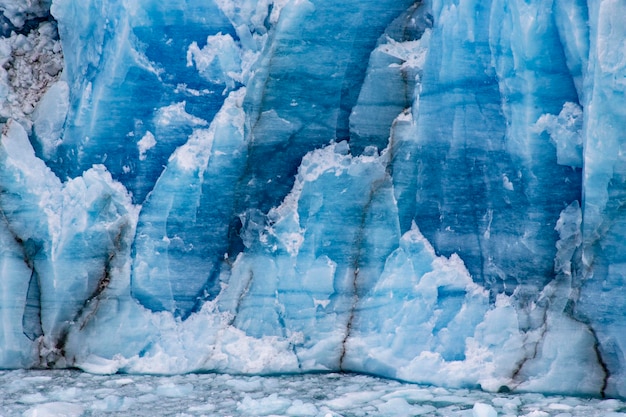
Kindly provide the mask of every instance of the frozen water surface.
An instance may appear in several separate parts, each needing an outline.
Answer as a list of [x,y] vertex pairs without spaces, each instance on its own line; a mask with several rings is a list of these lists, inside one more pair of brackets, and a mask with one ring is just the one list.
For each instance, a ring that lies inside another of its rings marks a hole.
[[239,376],[223,374],[192,374],[172,376],[126,375],[94,375],[71,370],[39,371],[19,371],[0,372],[0,416],[76,416],[126,415],[139,416],[269,416],[436,416],[493,417],[497,416],[558,417],[626,416],[626,403],[622,401],[533,394],[493,394],[467,389],[448,389],[416,385],[364,375],[330,373],[326,374],[271,376]]

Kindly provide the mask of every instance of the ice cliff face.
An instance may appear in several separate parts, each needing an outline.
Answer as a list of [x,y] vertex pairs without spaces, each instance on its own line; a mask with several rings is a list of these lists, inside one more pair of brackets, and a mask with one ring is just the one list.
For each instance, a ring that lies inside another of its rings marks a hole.
[[0,93],[3,128],[0,146],[0,367],[76,366],[89,371],[170,373],[208,370],[259,373],[349,370],[432,384],[625,397],[625,302],[620,290],[626,275],[624,248],[625,159],[622,155],[626,61],[624,50],[626,7],[617,1],[391,0],[239,0],[189,1],[54,0],[49,10],[47,2],[0,2],[4,20]]

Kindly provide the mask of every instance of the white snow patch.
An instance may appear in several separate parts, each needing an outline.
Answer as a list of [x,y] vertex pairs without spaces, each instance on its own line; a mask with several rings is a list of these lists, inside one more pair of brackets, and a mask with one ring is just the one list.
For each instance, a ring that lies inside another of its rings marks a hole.
[[544,114],[538,119],[533,128],[536,133],[540,133],[547,132],[556,147],[557,155],[557,161],[560,165],[564,165],[581,168],[583,164],[583,137],[582,133],[583,123],[583,110],[578,104],[571,102],[566,102],[558,116],[551,114]]
[[187,113],[185,109],[186,105],[186,101],[183,101],[160,108],[157,112],[155,119],[156,124],[163,127],[169,126],[173,124],[181,124],[193,126],[204,126],[209,125],[207,121]]
[[149,131],[147,131],[140,141],[137,144],[138,149],[139,153],[139,159],[142,161],[146,159],[146,155],[147,151],[153,148],[157,143],[157,142],[153,134]]
[[502,182],[503,186],[506,190],[513,191],[514,191],[514,187],[512,182],[510,180],[506,174],[503,174],[502,177]]
[[401,70],[409,68],[418,70],[423,68],[428,54],[431,33],[431,29],[426,29],[422,36],[418,40],[412,41],[399,42],[389,37],[386,38],[386,42],[378,47],[379,50],[404,62],[400,66]]
[[316,307],[320,306],[325,309],[328,305],[330,302],[330,300],[328,299],[324,300],[320,300],[315,298],[313,298],[315,308]]

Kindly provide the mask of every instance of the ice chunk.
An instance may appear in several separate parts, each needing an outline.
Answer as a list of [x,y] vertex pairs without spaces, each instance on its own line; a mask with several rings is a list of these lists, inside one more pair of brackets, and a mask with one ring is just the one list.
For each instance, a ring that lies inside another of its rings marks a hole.
[[[63,56],[55,22],[43,21],[28,26],[23,32],[10,31],[10,36],[0,37],[0,61],[2,65],[0,72],[0,116],[3,122],[10,118],[18,121],[30,132],[33,123],[32,116],[33,111],[44,94],[59,79],[63,64]],[[43,6],[43,3],[36,2],[32,5]],[[64,110],[55,108],[55,114]]]
[[551,140],[556,144],[557,160],[560,165],[568,165],[573,167],[582,168],[582,126],[583,122],[582,117],[583,115],[581,107],[575,103],[568,102],[564,104],[562,109],[558,116],[547,114],[541,116],[535,125],[539,133],[546,131],[550,136]]
[[57,417],[61,416],[66,417],[80,417],[85,412],[84,407],[78,404],[63,402],[48,402],[50,403],[41,404],[26,410],[23,414],[24,417]]
[[474,417],[497,417],[497,413],[495,409],[490,405],[482,403],[476,403],[473,408],[472,413]]
[[52,0],[43,0],[20,2],[16,2],[12,0],[2,0],[0,3],[0,9],[4,17],[10,20],[11,24],[16,28],[22,28],[27,20],[42,18],[48,15]]
[[145,160],[147,151],[151,149],[155,146],[157,142],[153,134],[149,131],[147,131],[140,141],[137,143],[139,152],[139,160]]
[[279,414],[284,412],[290,405],[290,400],[279,397],[275,392],[267,397],[256,400],[246,396],[241,403],[237,407],[238,411],[247,414],[259,413],[260,414]]
[[54,84],[46,93],[38,104],[33,115],[34,132],[37,140],[42,151],[42,155],[45,160],[49,160],[53,158],[58,147],[62,142],[63,129],[65,125],[65,121],[69,107],[69,87],[67,82],[61,80]]
[[230,34],[226,34],[218,33],[217,35],[209,36],[206,41],[206,44],[201,50],[196,42],[192,43],[187,52],[187,66],[195,65],[196,68],[204,78],[214,84],[225,85],[227,89],[233,89],[237,83],[243,83],[241,71],[241,51]]

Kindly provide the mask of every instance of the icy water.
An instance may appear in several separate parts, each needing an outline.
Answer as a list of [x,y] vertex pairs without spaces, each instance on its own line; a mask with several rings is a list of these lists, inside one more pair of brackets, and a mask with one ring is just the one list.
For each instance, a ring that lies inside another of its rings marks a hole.
[[267,377],[206,374],[196,374],[176,376],[95,375],[74,371],[20,371],[0,371],[0,416],[59,417],[124,415],[129,416],[320,416],[456,416],[479,417],[510,416],[544,417],[595,416],[626,416],[626,402],[615,400],[586,399],[560,396],[545,396],[537,394],[490,394],[478,391],[446,389],[420,386],[361,375],[329,374]]

